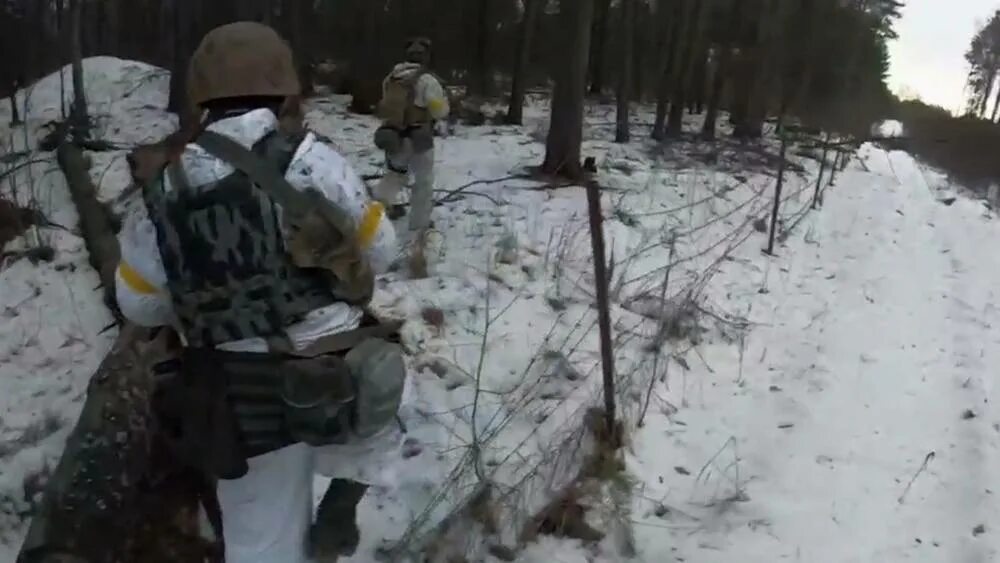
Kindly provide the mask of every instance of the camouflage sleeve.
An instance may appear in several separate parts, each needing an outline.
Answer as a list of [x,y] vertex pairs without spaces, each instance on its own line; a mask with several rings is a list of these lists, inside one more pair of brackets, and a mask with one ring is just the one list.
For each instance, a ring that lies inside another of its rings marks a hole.
[[137,205],[128,215],[118,238],[121,252],[121,258],[116,273],[116,299],[123,315],[130,321],[139,326],[150,327],[162,326],[171,324],[174,318],[171,299],[166,287],[166,276],[161,259],[156,239],[155,228],[147,216],[145,206]]
[[370,198],[363,181],[346,159],[331,146],[319,141],[311,132],[300,146],[286,174],[289,183],[297,189],[316,188],[328,199],[353,217],[357,227],[357,238],[375,273],[385,273],[395,256],[395,233],[391,222],[385,214],[382,204]]

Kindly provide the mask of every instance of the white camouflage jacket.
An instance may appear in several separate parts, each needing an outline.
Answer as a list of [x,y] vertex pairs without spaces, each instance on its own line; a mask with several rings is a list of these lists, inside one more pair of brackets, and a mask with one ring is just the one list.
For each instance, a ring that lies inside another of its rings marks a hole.
[[[359,232],[359,239],[367,243],[364,251],[376,273],[383,273],[395,255],[395,236],[391,222],[384,215],[381,205],[370,200],[363,182],[342,155],[310,133],[298,148],[285,177],[295,189],[315,187],[334,203],[349,212],[365,232]],[[167,280],[157,243],[155,228],[144,205],[138,204],[131,209],[119,237],[122,258],[116,273],[116,297],[123,315],[134,324],[148,327],[176,325],[171,299],[166,287]],[[296,347],[304,348],[320,337],[357,328],[363,313],[361,309],[345,303],[336,303],[311,312],[300,322],[285,328]],[[207,129],[227,136],[249,148],[263,137],[277,129],[278,120],[270,110],[261,109],[210,124]],[[192,144],[187,146],[181,157],[181,162],[192,185],[201,186],[220,180],[233,172],[232,166],[207,154],[202,148]],[[263,339],[253,338],[223,344],[218,348],[232,351],[265,352],[267,347]],[[164,190],[172,189],[168,178],[164,178]]]

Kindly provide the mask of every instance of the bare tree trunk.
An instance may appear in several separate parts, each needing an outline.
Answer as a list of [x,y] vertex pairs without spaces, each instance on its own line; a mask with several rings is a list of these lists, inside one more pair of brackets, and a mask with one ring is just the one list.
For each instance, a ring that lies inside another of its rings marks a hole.
[[562,2],[560,18],[567,30],[572,30],[572,36],[566,46],[566,64],[559,73],[553,93],[550,126],[546,143],[546,155],[541,171],[550,174],[557,174],[575,180],[582,176],[580,159],[581,153],[584,101],[587,73],[591,25],[593,13],[593,0],[579,0],[575,2]]
[[841,166],[841,161],[844,156],[844,154],[839,146],[834,149],[835,151],[834,161],[831,169],[831,173],[828,182],[827,187],[832,187],[835,183],[838,171],[842,170]]
[[657,99],[656,112],[651,137],[656,140],[663,140],[665,136],[665,128],[669,99],[671,80],[675,74],[674,70],[679,60],[679,53],[684,27],[683,9],[688,0],[680,0],[680,7],[675,3],[671,3],[671,9],[661,2],[661,8],[664,12],[659,19],[669,32],[664,39],[661,57],[660,70],[657,77],[656,95]]
[[696,60],[691,84],[689,88],[688,105],[689,112],[693,114],[700,114],[704,112],[707,83],[709,46],[703,44],[700,54]]
[[490,23],[490,0],[478,0],[475,6],[476,14],[475,23],[468,28],[475,31],[475,44],[474,57],[469,74],[470,82],[469,86],[470,92],[482,96],[489,96],[492,90],[493,76],[489,55]]
[[11,108],[11,125],[14,126],[22,123],[17,104],[16,95],[18,90],[23,83],[21,76],[24,73],[20,73],[12,82],[9,96],[9,100]]
[[707,0],[696,2],[691,2],[685,16],[687,30],[683,39],[684,45],[681,56],[681,63],[675,74],[674,85],[674,92],[672,97],[666,132],[667,136],[677,136],[682,134],[684,109],[691,91],[692,70],[697,57],[704,57],[704,30],[706,23],[706,17],[709,13]]
[[[644,101],[646,93],[645,89],[646,69],[646,58],[651,49],[647,48],[647,39],[650,35],[650,31],[655,25],[655,15],[649,5],[645,3],[641,3],[635,7],[636,19],[632,48],[634,56],[632,65],[633,91],[635,99],[639,101]],[[661,1],[659,10],[665,9]]]
[[779,157],[778,174],[772,211],[768,247],[767,245],[766,253],[773,256],[775,238],[781,202],[781,198],[786,164],[787,136],[782,133]]
[[828,132],[822,142],[823,148],[821,155],[819,174],[816,181],[814,194],[812,202],[812,208],[814,209],[818,208],[822,200],[821,193],[823,175],[827,165],[827,158],[831,134]]
[[758,93],[758,83],[761,66],[759,60],[760,55],[755,48],[749,48],[748,53],[748,60],[744,60],[737,82],[738,86],[731,117],[734,127],[733,136],[740,139],[759,138],[762,134],[763,121],[757,106],[761,102],[757,99]]
[[358,23],[356,27],[359,33],[351,59],[351,88],[352,101],[349,109],[356,113],[371,114],[381,97],[381,77],[376,67],[371,60],[371,53],[378,53],[379,15],[376,3],[363,0],[356,5],[358,12]]
[[298,0],[293,0],[288,3],[288,15],[290,20],[289,24],[291,44],[298,67],[300,82],[303,96],[312,95],[313,89],[312,54],[309,48],[307,21],[311,18],[312,4]]
[[[47,34],[47,29],[43,21],[43,12],[41,3],[28,1],[25,7],[24,25],[22,30],[26,50],[24,56],[21,77],[24,85],[33,79],[35,72],[44,65],[44,59],[41,55],[40,43],[44,41]],[[29,28],[34,32],[28,32]]]
[[96,54],[117,54],[108,47],[110,34],[107,29],[106,24],[108,19],[106,1],[100,1],[96,3],[95,24]]
[[726,80],[730,69],[732,57],[732,47],[728,43],[719,46],[718,60],[715,66],[702,132],[703,139],[714,140],[716,136],[716,126]]
[[986,87],[980,99],[979,106],[977,109],[977,113],[981,118],[985,118],[986,113],[989,101],[992,96],[994,87],[996,80],[997,71],[995,69],[991,69],[987,74],[985,83]]
[[[179,479],[193,478],[162,448],[166,442],[153,418],[153,365],[172,358],[168,338],[151,339],[151,332],[126,323],[115,344],[91,378],[82,411],[69,437],[60,459],[46,485],[44,495],[34,514],[17,560],[22,563],[62,561],[141,561],[152,563],[175,561],[205,561],[211,552],[205,541],[190,533],[197,530],[198,497],[191,488],[179,487]],[[114,274],[119,258],[118,244],[105,208],[97,199],[83,151],[68,142],[60,144],[56,158],[66,177],[71,196],[79,212],[81,227],[91,264],[95,266],[106,292],[113,294]]]
[[172,15],[173,37],[174,41],[172,50],[171,77],[169,89],[168,111],[176,112],[184,123],[191,118],[195,108],[189,106],[186,89],[187,85],[187,66],[194,49],[190,30],[193,22],[186,0],[176,0]]
[[593,25],[593,39],[591,43],[590,58],[590,93],[594,95],[600,95],[604,89],[606,65],[606,49],[610,19],[610,8],[611,0],[596,0],[595,13]]
[[83,70],[81,41],[82,9],[83,0],[71,0],[71,42],[72,64],[72,78],[74,94],[71,116],[72,130],[74,139],[78,140],[86,138],[89,134],[88,125],[87,104]]
[[751,13],[743,13],[741,21],[754,36],[749,45],[741,46],[741,59],[736,100],[732,117],[734,127],[733,136],[740,139],[760,138],[762,136],[764,116],[766,112],[766,97],[762,91],[766,83],[767,63],[766,59],[767,50],[769,18],[773,15],[769,12],[770,0],[763,0],[747,6]]
[[523,117],[523,109],[526,86],[527,73],[531,54],[531,47],[541,7],[545,0],[525,0],[524,15],[520,26],[514,72],[512,79],[512,85],[507,120],[509,124],[522,125]]
[[996,122],[998,117],[998,110],[1000,110],[1000,88],[998,88],[997,91],[993,109],[990,120],[993,122]]
[[615,142],[626,143],[630,141],[629,114],[629,106],[631,98],[630,90],[632,81],[631,75],[633,56],[632,50],[635,22],[635,0],[622,0],[621,16],[621,33],[623,45],[621,63],[622,63],[618,78],[617,97],[617,117]]

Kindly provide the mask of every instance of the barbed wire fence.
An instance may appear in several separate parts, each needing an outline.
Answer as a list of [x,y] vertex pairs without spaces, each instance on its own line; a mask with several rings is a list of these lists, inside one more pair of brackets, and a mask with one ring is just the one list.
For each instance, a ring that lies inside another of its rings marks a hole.
[[[593,306],[581,312],[562,311],[543,338],[514,391],[506,393],[503,406],[475,431],[472,440],[426,508],[415,517],[399,540],[380,553],[387,560],[441,560],[460,555],[470,560],[520,547],[538,531],[548,532],[543,520],[555,501],[571,504],[582,480],[593,476],[583,472],[596,446],[591,417],[610,391],[619,405],[619,419],[628,429],[640,424],[649,408],[673,410],[678,408],[656,392],[657,383],[669,385],[669,367],[700,346],[705,332],[715,331],[735,343],[754,325],[742,312],[721,311],[705,294],[715,276],[755,235],[765,234],[780,246],[811,213],[820,177],[785,178],[784,171],[789,146],[816,141],[789,130],[779,154],[777,180],[785,190],[773,189],[769,174],[760,182],[728,182],[701,198],[664,210],[633,213],[616,202],[602,214],[612,232],[618,222],[641,227],[659,224],[659,232],[646,228],[647,239],[622,257],[608,259],[609,312],[613,325],[612,347],[616,352],[641,340],[642,357],[621,363],[609,392],[592,377],[601,367],[594,350],[599,313]],[[562,298],[594,304],[594,264],[582,260],[584,217],[550,234],[544,267]],[[537,367],[554,361],[589,365],[580,375],[584,384],[556,400],[538,396],[545,384]],[[548,428],[538,424],[514,443],[500,446],[515,421],[533,411],[538,420],[559,420]],[[487,449],[505,453],[485,465],[481,457]],[[761,233],[760,220],[770,215],[767,233]],[[476,399],[488,390],[480,386],[477,373]],[[626,515],[620,517],[626,529],[630,520]],[[769,244],[759,249],[767,254]]]

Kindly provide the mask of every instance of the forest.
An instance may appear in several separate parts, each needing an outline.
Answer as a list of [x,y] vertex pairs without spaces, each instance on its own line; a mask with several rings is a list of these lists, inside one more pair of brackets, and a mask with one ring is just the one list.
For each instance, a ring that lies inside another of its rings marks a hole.
[[[886,42],[894,37],[892,26],[902,4],[899,0],[575,0],[570,2],[551,0],[415,0],[376,2],[361,0],[57,0],[46,2],[9,0],[0,14],[0,46],[6,53],[21,49],[26,56],[6,58],[0,65],[0,88],[9,93],[73,59],[102,54],[147,62],[175,71],[182,69],[201,36],[215,25],[247,18],[275,25],[294,46],[305,85],[326,84],[336,92],[353,94],[355,112],[370,112],[378,96],[380,79],[399,56],[405,38],[424,34],[435,42],[433,67],[452,89],[472,98],[505,98],[510,107],[502,119],[519,123],[525,90],[564,84],[555,94],[556,106],[571,105],[583,94],[626,102],[656,102],[657,110],[652,130],[640,132],[662,140],[684,133],[698,133],[710,140],[716,136],[719,111],[727,112],[737,139],[760,138],[764,121],[791,119],[835,133],[864,135],[875,116],[886,114],[892,101],[885,83],[888,66]],[[703,131],[680,131],[684,112],[706,114]],[[183,92],[184,72],[173,72],[172,93]],[[182,112],[183,96],[172,95],[171,109]]]
[[[12,321],[0,327],[0,384],[9,398],[0,426],[0,493],[0,560],[9,546],[26,563],[47,549],[92,554],[90,560],[222,560],[219,532],[210,543],[196,517],[216,490],[171,456],[151,409],[157,385],[144,368],[161,360],[170,337],[125,320],[114,295],[124,257],[117,237],[139,198],[133,156],[198,118],[185,93],[188,62],[205,33],[225,23],[252,19],[276,28],[295,53],[309,128],[329,141],[366,183],[389,176],[386,156],[372,146],[383,80],[414,36],[432,40],[430,68],[445,87],[452,111],[437,143],[430,273],[409,277],[392,267],[377,280],[378,312],[398,323],[411,388],[397,414],[402,443],[364,500],[361,549],[386,561],[544,561],[580,552],[580,561],[697,559],[709,552],[725,558],[776,538],[769,516],[795,540],[768,542],[765,557],[822,561],[852,547],[835,516],[804,519],[798,501],[853,493],[869,512],[915,510],[930,522],[948,512],[902,506],[911,487],[934,459],[921,434],[898,431],[865,445],[859,429],[830,432],[824,408],[849,422],[881,428],[914,396],[876,387],[859,402],[862,386],[889,380],[871,347],[880,342],[900,381],[927,368],[975,370],[972,349],[938,356],[935,328],[954,330],[956,343],[972,342],[948,300],[969,290],[985,295],[992,264],[985,259],[969,286],[949,286],[974,260],[949,237],[990,240],[989,204],[955,197],[953,181],[982,192],[1000,175],[1000,11],[980,27],[968,49],[967,113],[961,115],[889,92],[889,52],[905,0],[0,0],[0,51],[0,101],[7,190],[0,195],[0,312]],[[888,488],[909,479],[900,497],[858,494],[863,482],[877,472]],[[794,493],[777,460],[799,454],[795,474],[814,478]],[[822,403],[843,374],[878,368],[878,376],[841,382],[838,403]],[[955,391],[949,378],[922,378],[939,385],[920,409]],[[882,439],[908,440],[902,470]],[[859,475],[828,486],[835,460]],[[897,134],[874,127],[889,119],[903,123]],[[992,422],[969,409],[961,421]],[[875,327],[880,338],[863,337],[857,326]],[[798,542],[814,533],[837,541]],[[853,461],[854,442],[870,448]],[[927,287],[903,291],[916,278]]]

